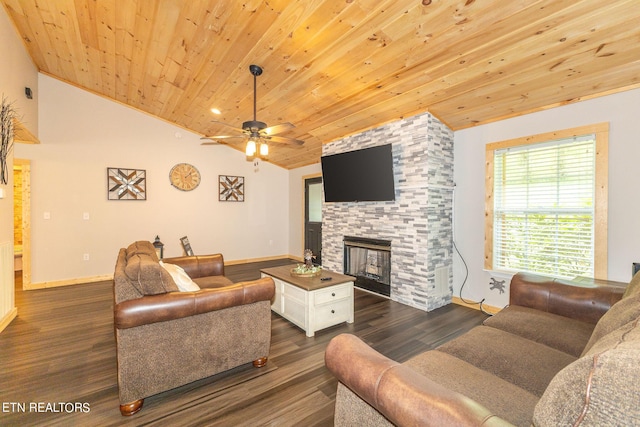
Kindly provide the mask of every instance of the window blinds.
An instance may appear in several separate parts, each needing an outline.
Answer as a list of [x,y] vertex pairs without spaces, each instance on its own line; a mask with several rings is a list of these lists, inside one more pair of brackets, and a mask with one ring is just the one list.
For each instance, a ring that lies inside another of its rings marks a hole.
[[496,150],[494,154],[494,269],[534,272],[558,277],[593,276],[594,254],[595,138],[595,134],[574,138]]

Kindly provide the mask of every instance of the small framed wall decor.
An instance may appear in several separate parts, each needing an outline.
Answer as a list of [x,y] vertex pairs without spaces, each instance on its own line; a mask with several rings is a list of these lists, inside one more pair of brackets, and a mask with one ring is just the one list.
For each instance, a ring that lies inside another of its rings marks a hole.
[[180,238],[183,248],[187,256],[194,256],[194,253],[190,245],[190,244],[189,240],[187,236],[183,236],[185,237]]
[[244,177],[236,176],[219,175],[219,201],[243,202],[245,197]]
[[147,195],[146,190],[146,170],[138,169],[112,168],[107,168],[108,192],[108,200],[146,200]]

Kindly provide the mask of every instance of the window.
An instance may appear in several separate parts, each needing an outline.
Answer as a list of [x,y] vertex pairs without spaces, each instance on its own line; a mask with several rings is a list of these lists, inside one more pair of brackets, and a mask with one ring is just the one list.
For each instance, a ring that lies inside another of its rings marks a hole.
[[606,226],[607,222],[607,154],[608,124],[602,124],[495,143],[487,145],[486,231],[485,268],[492,270],[525,271],[566,278],[581,276],[606,278],[607,272]]

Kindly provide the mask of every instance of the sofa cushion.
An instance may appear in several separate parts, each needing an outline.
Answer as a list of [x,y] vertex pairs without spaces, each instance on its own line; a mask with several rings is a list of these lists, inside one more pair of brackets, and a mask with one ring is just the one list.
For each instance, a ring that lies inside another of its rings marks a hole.
[[484,321],[484,325],[499,329],[548,346],[578,357],[581,355],[594,330],[594,324],[577,320],[531,308],[519,306],[510,306]]
[[127,260],[136,255],[141,254],[148,255],[157,262],[159,261],[157,257],[157,252],[156,254],[155,248],[151,242],[147,241],[136,241],[128,246],[126,249],[126,258]]
[[566,366],[576,360],[576,357],[547,346],[495,328],[484,326],[478,326],[463,335],[439,347],[438,350],[447,353],[495,375],[538,396],[542,395],[554,375]]
[[606,312],[598,322],[588,342],[583,351],[582,355],[587,354],[591,347],[603,337],[608,334],[640,316],[640,294],[633,294],[631,296],[624,298],[613,305],[608,312]]
[[395,427],[392,423],[373,407],[371,406],[343,384],[338,382],[336,394],[334,414],[334,426],[354,426],[379,427]]
[[476,401],[500,417],[516,425],[529,426],[535,405],[538,401],[539,397],[488,372],[446,353],[436,350],[425,352],[416,356],[403,364],[441,385],[466,396]]
[[171,276],[174,281],[178,287],[180,291],[184,292],[197,291],[201,289],[188,275],[180,266],[173,264],[160,261],[159,263]]
[[119,251],[114,273],[114,293],[115,303],[117,304],[123,301],[139,298],[143,296],[131,283],[124,271],[126,264],[126,249],[122,247]]
[[201,277],[193,279],[196,284],[201,288],[219,288],[228,286],[233,285],[233,282],[225,276],[208,276],[204,277]]
[[127,277],[134,288],[143,295],[153,295],[176,291],[180,291],[177,286],[167,271],[161,267],[158,261],[154,259],[155,253],[153,256],[146,254],[139,253],[131,256],[128,260],[124,270]]
[[638,386],[640,379],[640,319],[636,319],[608,334],[599,340],[586,355],[559,372],[551,382],[535,409],[533,421],[535,426],[552,425],[572,425],[589,426],[612,425],[640,425],[640,405],[638,405]]

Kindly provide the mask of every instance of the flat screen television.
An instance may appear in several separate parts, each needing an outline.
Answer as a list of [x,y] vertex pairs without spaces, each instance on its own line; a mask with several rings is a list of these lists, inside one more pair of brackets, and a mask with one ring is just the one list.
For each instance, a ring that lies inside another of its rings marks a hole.
[[392,144],[387,144],[379,146],[325,156],[321,156],[321,162],[325,202],[387,201],[395,201],[395,191],[393,171]]

